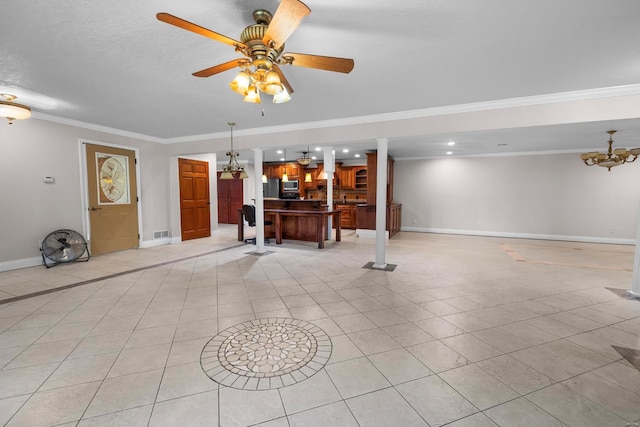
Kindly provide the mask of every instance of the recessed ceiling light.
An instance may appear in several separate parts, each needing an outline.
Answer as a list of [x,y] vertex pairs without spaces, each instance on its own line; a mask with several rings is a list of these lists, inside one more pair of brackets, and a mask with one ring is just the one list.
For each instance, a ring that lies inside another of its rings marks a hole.
[[341,151],[344,153],[348,153],[349,151],[349,149],[346,149],[346,148]]
[[446,144],[449,146],[454,146],[455,144],[455,142],[453,141],[451,141]]
[[320,152],[318,151],[322,151],[322,148],[321,147],[317,147],[316,146],[315,151]]
[[451,155],[454,153],[451,151],[446,152],[447,155]]
[[280,161],[285,161],[285,158],[280,158]]
[[316,160],[318,158],[315,156],[311,156],[312,161],[313,160]]
[[281,150],[277,150],[276,152],[277,154],[281,154],[284,152]]
[[354,157],[359,158],[362,156],[359,154],[355,154]]

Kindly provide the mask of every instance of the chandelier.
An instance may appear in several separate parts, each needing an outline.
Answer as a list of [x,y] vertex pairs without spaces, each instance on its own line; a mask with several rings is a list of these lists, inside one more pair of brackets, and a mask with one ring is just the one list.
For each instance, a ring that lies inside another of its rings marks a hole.
[[233,127],[237,123],[233,122],[227,122],[230,127],[231,137],[231,149],[225,154],[230,157],[228,164],[223,167],[223,171],[221,174],[220,179],[234,179],[237,172],[239,172],[238,178],[242,179],[249,178],[248,174],[245,171],[244,166],[240,165],[237,160],[239,153],[236,151],[234,151],[233,144]]
[[29,107],[13,102],[16,98],[16,96],[8,94],[0,94],[0,98],[4,98],[4,100],[0,99],[0,117],[7,119],[9,124],[12,124],[14,120],[18,120],[27,119],[31,116],[31,110]]
[[610,172],[611,168],[626,163],[630,163],[636,160],[640,155],[640,147],[629,150],[625,148],[620,148],[612,149],[613,140],[612,137],[616,130],[610,130],[607,132],[610,136],[608,143],[608,149],[607,153],[593,152],[583,153],[580,157],[588,167],[590,166],[596,165],[607,168]]

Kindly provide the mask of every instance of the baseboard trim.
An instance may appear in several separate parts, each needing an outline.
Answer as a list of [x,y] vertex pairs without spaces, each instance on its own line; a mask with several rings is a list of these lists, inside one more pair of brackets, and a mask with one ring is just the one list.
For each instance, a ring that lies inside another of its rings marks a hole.
[[155,239],[150,241],[143,241],[140,246],[140,248],[148,248],[160,246],[173,243],[171,238],[163,238],[159,239]]
[[586,243],[614,244],[621,245],[630,245],[635,246],[636,242],[634,239],[612,238],[608,238],[588,236],[550,235],[545,234],[517,233],[489,231],[450,229],[410,227],[402,227],[400,231],[442,234],[465,235],[488,237],[496,237],[522,239],[563,241],[570,241]]
[[[356,229],[356,235],[361,238],[374,239],[376,239],[376,230],[366,229]],[[385,230],[385,239],[389,239],[389,232]]]
[[14,270],[42,265],[42,257],[34,257],[32,258],[27,258],[15,260],[0,262],[0,272]]

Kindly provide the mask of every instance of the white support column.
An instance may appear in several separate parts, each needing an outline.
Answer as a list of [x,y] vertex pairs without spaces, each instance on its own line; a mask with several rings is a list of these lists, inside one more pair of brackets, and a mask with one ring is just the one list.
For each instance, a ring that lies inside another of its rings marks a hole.
[[633,273],[632,284],[631,290],[628,291],[630,295],[636,298],[640,298],[640,207],[638,211],[637,228],[634,261]]
[[263,150],[259,148],[254,148],[254,171],[255,195],[256,245],[255,253],[262,253],[266,252],[264,242],[264,214],[263,191],[262,174],[263,176]]
[[387,193],[387,184],[388,142],[388,138],[379,138],[377,141],[377,149],[376,206],[376,254],[374,268],[382,269],[386,268],[385,255],[386,231]]
[[[327,175],[327,181],[326,185],[327,193],[327,198],[328,210],[331,211],[333,210],[333,174],[335,170],[335,154],[332,146],[328,147],[324,147],[324,171]],[[332,217],[328,215],[327,220],[328,221],[327,228],[327,238],[330,239],[332,238]]]

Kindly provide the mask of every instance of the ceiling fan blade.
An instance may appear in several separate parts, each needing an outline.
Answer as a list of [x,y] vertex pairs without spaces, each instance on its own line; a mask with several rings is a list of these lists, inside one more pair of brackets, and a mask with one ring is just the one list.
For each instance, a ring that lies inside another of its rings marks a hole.
[[300,24],[301,20],[312,12],[305,4],[298,0],[282,0],[271,21],[263,38],[263,41],[266,45],[275,49],[279,49]]
[[288,93],[291,94],[294,92],[293,88],[292,88],[281,69],[278,65],[274,64],[273,67],[278,74],[279,77],[281,82],[285,87]]
[[158,13],[156,16],[158,20],[178,27],[215,40],[235,47],[238,46],[243,48],[247,47],[243,43],[203,27],[167,13]]
[[349,73],[354,67],[354,59],[331,57],[294,53],[286,53],[281,56],[286,62],[289,58],[293,58],[292,65],[344,73]]
[[193,73],[193,76],[200,77],[209,77],[216,74],[238,67],[241,63],[246,63],[247,60],[243,58],[239,59],[236,59],[211,67],[198,71]]

